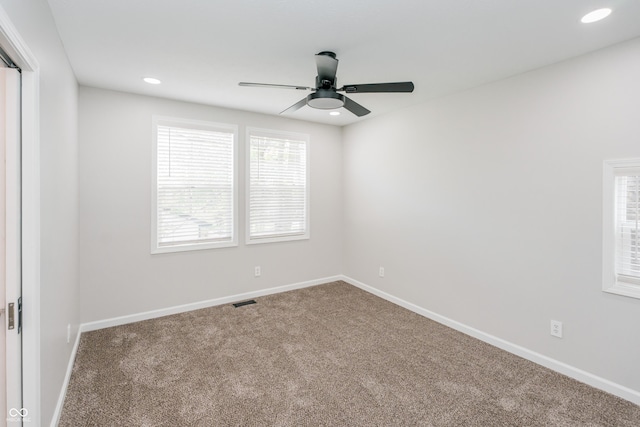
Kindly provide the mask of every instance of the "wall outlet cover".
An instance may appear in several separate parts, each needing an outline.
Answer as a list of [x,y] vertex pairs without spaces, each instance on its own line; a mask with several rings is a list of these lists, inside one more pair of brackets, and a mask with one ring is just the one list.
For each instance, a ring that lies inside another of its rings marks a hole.
[[563,327],[562,322],[555,320],[551,320],[551,329],[550,331],[551,335],[560,338],[562,338],[563,334]]

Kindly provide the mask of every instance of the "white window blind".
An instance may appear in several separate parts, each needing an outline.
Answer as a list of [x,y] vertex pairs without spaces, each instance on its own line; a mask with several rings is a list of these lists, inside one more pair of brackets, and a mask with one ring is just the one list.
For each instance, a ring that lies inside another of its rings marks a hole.
[[228,128],[220,128],[200,122],[175,122],[157,121],[155,156],[156,161],[155,222],[154,238],[155,252],[163,252],[235,245],[235,187],[234,182],[235,132]]
[[308,135],[303,135],[249,129],[248,134],[249,157],[248,164],[248,199],[247,243],[258,243],[309,238],[308,209],[308,171],[307,167],[308,151]]
[[636,170],[617,172],[615,178],[615,238],[616,280],[640,286],[640,168]]

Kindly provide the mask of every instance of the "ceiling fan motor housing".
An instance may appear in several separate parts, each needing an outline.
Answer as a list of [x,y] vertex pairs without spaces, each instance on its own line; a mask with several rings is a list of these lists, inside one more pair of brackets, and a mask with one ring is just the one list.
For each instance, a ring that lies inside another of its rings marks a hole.
[[335,77],[332,79],[324,78],[320,76],[316,76],[316,89],[334,89],[335,91],[337,79]]
[[307,98],[307,105],[313,108],[322,109],[334,109],[339,108],[344,106],[345,100],[344,95],[337,93],[332,90],[328,90],[320,89],[315,92],[308,95]]

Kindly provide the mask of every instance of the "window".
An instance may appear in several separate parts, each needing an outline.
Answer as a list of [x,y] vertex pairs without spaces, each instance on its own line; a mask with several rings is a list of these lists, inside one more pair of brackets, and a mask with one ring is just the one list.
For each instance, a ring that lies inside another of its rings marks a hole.
[[604,259],[603,274],[603,289],[608,292],[640,298],[640,159],[605,161],[604,178],[604,212],[603,255]]
[[304,239],[309,239],[309,218],[308,210],[309,202],[308,145],[309,139],[307,135],[248,128],[248,144],[247,215],[247,244]]
[[155,253],[237,246],[236,222],[235,218],[236,206],[235,165],[237,130],[235,126],[188,120],[153,117],[154,139],[153,149],[152,218],[152,231],[151,252]]

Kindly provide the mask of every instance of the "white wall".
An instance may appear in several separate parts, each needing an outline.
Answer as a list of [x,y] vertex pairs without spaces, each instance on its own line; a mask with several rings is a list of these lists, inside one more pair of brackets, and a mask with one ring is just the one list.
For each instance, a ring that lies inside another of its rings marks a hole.
[[[345,275],[431,311],[640,392],[640,301],[601,292],[602,180],[603,159],[640,157],[640,38],[601,51],[344,128],[344,155]],[[564,339],[549,336],[550,318],[564,322]],[[378,278],[378,266],[385,266],[386,278]]]
[[[52,416],[63,382],[73,343],[67,344],[67,325],[71,324],[74,332],[78,330],[79,320],[78,260],[78,231],[77,122],[77,84],[46,1],[0,0],[0,4],[40,65],[40,125],[41,257],[40,273],[41,281],[40,297],[41,377],[41,410],[38,414],[35,408],[28,408],[32,421],[40,420],[47,425]],[[26,300],[24,310],[31,310]],[[25,324],[25,329],[33,326]]]
[[[83,322],[101,320],[254,291],[337,275],[342,271],[342,249],[341,128],[275,117],[85,87],[81,87],[79,99],[80,113],[80,244],[81,316]],[[152,115],[158,115],[239,125],[239,247],[150,255]],[[311,209],[311,240],[246,246],[244,243],[245,126],[309,133],[310,137]],[[260,265],[262,276],[254,279],[254,266]]]

